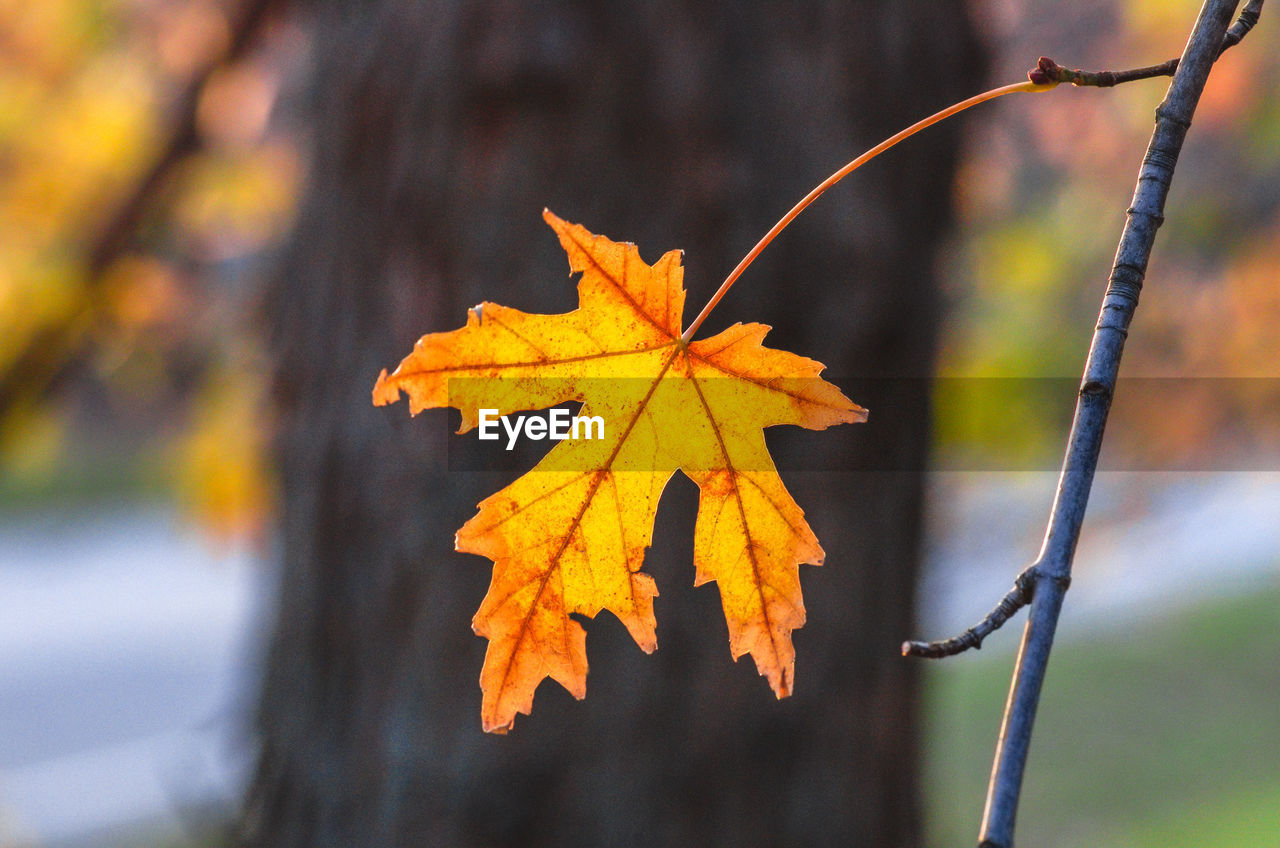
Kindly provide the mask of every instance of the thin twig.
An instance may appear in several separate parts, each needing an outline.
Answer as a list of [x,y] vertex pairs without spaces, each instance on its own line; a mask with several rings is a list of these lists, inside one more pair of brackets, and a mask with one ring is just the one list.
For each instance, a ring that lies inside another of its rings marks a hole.
[[[1023,603],[1005,612],[1005,605],[1019,590],[1016,584],[1003,601],[976,626],[955,637],[931,642],[909,641],[903,643],[902,655],[936,659],[954,655],[971,648],[978,649],[982,639],[1003,625],[1016,611],[1030,602],[1029,593]],[[1180,59],[1174,59],[1161,65],[1119,72],[1086,72],[1062,68],[1050,59],[1041,56],[1038,69],[1027,74],[1032,82],[1070,82],[1075,85],[1087,86],[1109,86],[1149,76],[1172,75],[1176,70]],[[1218,56],[1241,41],[1258,22],[1264,0],[1250,0],[1223,38]],[[1031,566],[1017,579],[1021,582],[1035,566]],[[1145,73],[1159,69],[1161,73]],[[1044,71],[1043,75],[1037,76],[1037,71]],[[975,642],[974,634],[980,634]]]
[[901,649],[903,656],[914,656],[932,659],[939,659],[955,655],[970,649],[980,649],[982,641],[992,632],[999,628],[1017,611],[1031,602],[1034,588],[1034,568],[1027,568],[1017,578],[1014,585],[994,609],[985,616],[981,622],[953,638],[931,642],[910,641],[904,642]]
[[35,402],[70,369],[90,343],[102,295],[101,284],[112,264],[123,254],[144,216],[176,165],[200,148],[201,142],[197,128],[197,111],[202,90],[215,71],[243,56],[272,9],[286,0],[245,0],[234,20],[226,48],[192,76],[177,100],[170,123],[171,129],[159,153],[86,247],[83,283],[87,297],[84,307],[35,332],[0,375],[0,413]]
[[1225,37],[1219,55],[1240,42],[1252,29],[1259,22],[1264,0],[1249,0],[1237,19],[1229,29]]
[[1064,462],[1041,553],[1034,565],[1033,596],[997,746],[980,835],[980,848],[1012,848],[1014,824],[1035,714],[1095,470],[1124,345],[1136,306],[1177,159],[1209,72],[1218,55],[1238,0],[1207,0],[1200,13],[1165,99],[1156,110],[1156,127],[1144,157],[1089,352]]
[[[1119,71],[1105,71],[1091,72],[1063,67],[1049,57],[1040,57],[1036,68],[1028,72],[1028,79],[1036,83],[1068,83],[1080,87],[1109,87],[1133,81],[1173,75],[1179,64],[1179,57],[1156,65]],[[1257,23],[1263,6],[1263,0],[1250,0],[1223,38],[1218,55],[1239,43]]]

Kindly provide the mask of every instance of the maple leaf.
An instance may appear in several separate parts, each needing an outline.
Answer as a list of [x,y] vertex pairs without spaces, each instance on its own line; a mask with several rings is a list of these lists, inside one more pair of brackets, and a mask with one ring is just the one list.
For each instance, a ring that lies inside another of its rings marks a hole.
[[700,487],[694,546],[695,585],[717,581],[735,660],[749,652],[779,698],[792,691],[795,658],[790,634],[806,621],[797,566],[822,563],[824,552],[784,486],[765,446],[762,427],[788,423],[813,429],[866,420],[866,412],[820,378],[822,363],[761,345],[769,326],[740,323],[709,339],[684,343],[680,327],[685,296],[680,251],[668,252],[651,266],[643,262],[635,245],[612,241],[543,211],[580,278],[578,309],[563,315],[531,314],[487,302],[470,311],[465,328],[423,336],[393,373],[382,372],[372,392],[375,405],[394,403],[406,391],[411,412],[452,405],[462,412],[461,434],[478,426],[481,408],[504,414],[580,401],[582,416],[604,419],[604,438],[561,441],[528,473],[484,501],[456,536],[456,550],[484,555],[495,563],[490,587],[473,621],[474,631],[490,640],[481,674],[483,728],[505,733],[518,713],[530,713],[535,688],[549,676],[578,698],[586,696],[585,629],[570,616],[612,611],[646,653],[656,649],[655,581],[641,570],[661,492],[677,468]]

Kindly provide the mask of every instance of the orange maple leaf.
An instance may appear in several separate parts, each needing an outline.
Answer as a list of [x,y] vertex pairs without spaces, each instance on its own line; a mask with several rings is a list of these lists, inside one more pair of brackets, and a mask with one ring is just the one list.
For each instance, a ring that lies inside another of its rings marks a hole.
[[798,576],[799,563],[821,564],[825,554],[779,477],[765,446],[762,427],[786,423],[813,429],[866,420],[866,412],[820,378],[821,363],[761,345],[768,326],[740,323],[709,339],[687,343],[680,337],[684,295],[680,251],[669,252],[651,266],[642,261],[635,245],[614,242],[544,212],[580,278],[578,309],[563,315],[530,314],[486,302],[470,312],[465,328],[423,336],[391,375],[383,371],[372,392],[375,405],[393,403],[406,391],[412,412],[451,405],[462,412],[461,434],[478,426],[482,409],[502,415],[580,400],[582,418],[601,418],[604,437],[560,441],[533,470],[479,504],[479,512],[456,533],[456,550],[484,555],[494,561],[493,579],[472,626],[490,641],[481,675],[483,728],[497,733],[510,729],[518,712],[530,713],[535,688],[550,676],[578,698],[586,696],[585,630],[570,615],[594,616],[606,608],[620,619],[644,652],[655,650],[654,579],[641,571],[662,489],[677,468],[700,486],[694,555],[696,586],[714,580],[719,587],[734,659],[749,652],[779,698],[790,694],[795,669],[791,633],[806,621]]

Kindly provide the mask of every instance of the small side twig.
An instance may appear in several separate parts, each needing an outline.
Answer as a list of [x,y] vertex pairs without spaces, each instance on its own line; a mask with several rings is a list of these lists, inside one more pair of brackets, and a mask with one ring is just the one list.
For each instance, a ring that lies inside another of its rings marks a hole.
[[1223,44],[1219,54],[1236,45],[1247,35],[1258,22],[1263,4],[1263,0],[1250,0],[1239,15],[1224,37]]
[[982,621],[956,637],[932,642],[907,641],[902,644],[902,655],[934,659],[949,657],[971,649],[978,650],[986,636],[998,629],[1016,612],[1031,602],[1035,583],[1035,565],[1024,570],[1017,578],[1014,585],[994,609],[985,616]]
[[[1039,57],[1037,67],[1028,72],[1028,79],[1037,84],[1056,83],[1067,83],[1079,87],[1109,87],[1133,81],[1173,75],[1178,67],[1180,58],[1173,58],[1157,65],[1118,71],[1099,71],[1093,72],[1067,68],[1047,57]],[[1218,56],[1241,41],[1258,22],[1264,0],[1250,0],[1223,37]]]

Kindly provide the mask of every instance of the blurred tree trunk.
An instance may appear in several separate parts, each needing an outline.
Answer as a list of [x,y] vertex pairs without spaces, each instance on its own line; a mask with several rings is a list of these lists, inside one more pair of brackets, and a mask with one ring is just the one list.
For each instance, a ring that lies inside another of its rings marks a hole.
[[512,476],[449,471],[446,456],[457,413],[435,411],[410,421],[406,407],[372,408],[369,391],[380,368],[395,365],[421,333],[459,327],[469,306],[485,298],[538,313],[572,309],[576,297],[563,254],[538,214],[543,206],[615,239],[636,241],[649,261],[673,246],[687,250],[690,317],[752,242],[816,181],[882,136],[979,87],[979,56],[962,3],[731,3],[453,2],[316,0],[313,96],[307,107],[314,161],[292,248],[270,302],[280,418],[282,594],[260,707],[261,757],[242,826],[248,844],[286,848],[370,846],[919,845],[917,667],[897,657],[897,644],[912,633],[928,426],[926,395],[861,378],[929,375],[940,309],[933,266],[947,226],[958,135],[954,125],[932,131],[827,195],[763,256],[709,323],[704,336],[740,318],[775,325],[769,342],[827,362],[832,378],[872,411],[871,423],[820,433],[770,433],[785,478],[829,554],[825,568],[801,568],[810,622],[798,635],[796,696],[776,702],[748,659],[732,664],[715,588],[691,589],[695,487],[680,476],[669,486],[646,567],[658,580],[659,652],[645,657],[609,615],[588,623],[589,697],[580,704],[550,682],[508,738],[480,733],[478,676],[485,645],[468,626],[488,583],[489,562],[451,552],[453,533],[483,497]]

